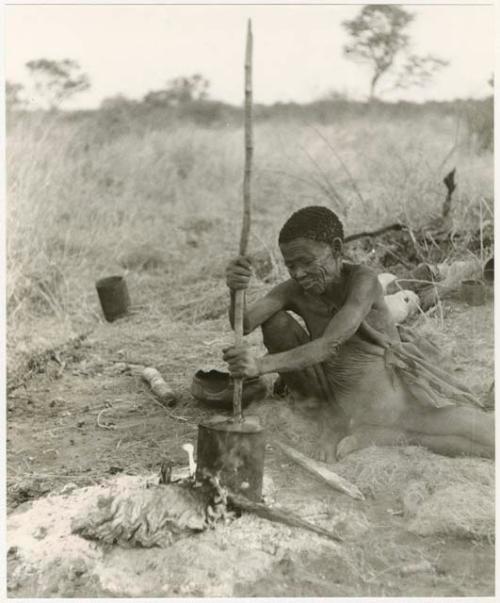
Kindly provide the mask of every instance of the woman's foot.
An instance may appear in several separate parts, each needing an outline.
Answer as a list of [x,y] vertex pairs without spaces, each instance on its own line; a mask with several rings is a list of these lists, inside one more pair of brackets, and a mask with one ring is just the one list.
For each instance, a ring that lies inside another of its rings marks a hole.
[[344,438],[338,443],[336,453],[337,459],[341,460],[351,453],[360,448],[360,443],[358,438],[355,433]]
[[339,442],[343,441],[346,439],[344,430],[341,431],[337,429],[335,430],[324,430],[320,437],[316,455],[319,461],[331,464],[335,463],[338,459],[338,450]]
[[409,445],[409,440],[408,435],[403,431],[397,428],[373,426],[362,426],[354,431],[354,432],[340,441],[337,447],[337,458],[340,460],[355,451],[372,446],[394,446]]

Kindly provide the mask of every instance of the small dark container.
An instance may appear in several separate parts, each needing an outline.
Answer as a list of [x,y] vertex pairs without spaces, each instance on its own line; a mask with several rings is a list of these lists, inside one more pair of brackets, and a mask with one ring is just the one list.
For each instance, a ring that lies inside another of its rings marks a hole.
[[479,306],[484,304],[486,298],[485,291],[485,287],[483,282],[479,280],[463,280],[462,283],[462,295],[463,299],[468,305],[473,306]]
[[265,433],[257,416],[245,417],[242,422],[224,417],[215,417],[199,425],[197,449],[197,475],[199,479],[203,477],[204,471],[212,475],[218,475],[222,485],[235,493],[244,495],[251,500],[260,502],[262,495],[265,449]]
[[125,315],[130,305],[130,300],[125,279],[121,276],[112,276],[101,279],[96,282],[96,287],[105,318],[108,322],[112,322],[116,319]]
[[[234,383],[230,374],[213,369],[208,371],[198,370],[195,374],[191,386],[191,392],[194,398],[210,407],[231,410],[233,407],[233,401]],[[259,377],[247,378],[243,380],[242,403],[242,407],[246,408],[251,402],[264,399],[267,389],[264,380]]]
[[488,283],[493,283],[494,281],[494,257],[492,257],[486,262],[484,266],[483,271],[484,280]]

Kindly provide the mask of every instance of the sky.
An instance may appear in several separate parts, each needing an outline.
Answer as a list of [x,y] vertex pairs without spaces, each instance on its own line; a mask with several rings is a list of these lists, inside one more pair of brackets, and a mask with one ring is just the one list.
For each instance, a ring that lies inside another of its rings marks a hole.
[[[234,6],[102,5],[6,5],[4,14],[5,36],[5,78],[25,85],[28,81],[25,62],[39,58],[58,59],[69,58],[78,61],[91,80],[92,88],[66,104],[66,108],[89,108],[98,106],[104,98],[121,94],[139,100],[149,91],[164,88],[167,81],[175,77],[200,73],[210,80],[210,97],[239,105],[243,100],[243,62],[246,22],[251,17],[254,31],[254,101],[258,103],[307,102],[333,91],[349,94],[355,98],[366,98],[369,85],[369,69],[344,58],[342,48],[349,38],[341,23],[357,14],[362,6],[344,5],[238,5]],[[382,94],[388,100],[404,99],[417,101],[453,99],[459,97],[482,97],[492,92],[487,82],[494,70],[494,6],[475,5],[406,5],[406,9],[416,15],[409,29],[413,51],[420,54],[434,54],[450,62],[427,87]],[[380,93],[385,88],[381,80]]]

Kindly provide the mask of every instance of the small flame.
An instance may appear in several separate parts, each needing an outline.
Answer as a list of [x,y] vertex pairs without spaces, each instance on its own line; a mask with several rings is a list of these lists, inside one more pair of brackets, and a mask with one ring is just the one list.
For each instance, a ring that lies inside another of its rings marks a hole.
[[191,477],[195,475],[197,465],[196,464],[194,460],[194,448],[192,444],[190,443],[186,443],[182,445],[182,449],[188,454],[189,464],[189,472]]

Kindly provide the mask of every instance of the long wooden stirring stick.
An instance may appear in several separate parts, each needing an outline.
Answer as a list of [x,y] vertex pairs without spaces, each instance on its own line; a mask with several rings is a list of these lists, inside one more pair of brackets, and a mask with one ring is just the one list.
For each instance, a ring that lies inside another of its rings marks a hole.
[[[251,219],[251,179],[253,150],[252,119],[252,55],[253,41],[251,20],[248,20],[244,71],[245,75],[244,129],[245,155],[243,190],[243,219],[239,251],[240,255],[246,255],[249,236]],[[235,346],[243,344],[243,326],[245,303],[245,290],[236,290],[234,301],[234,320]],[[243,380],[239,378],[234,380],[233,407],[233,415],[236,420],[243,421],[242,408],[242,400]]]

